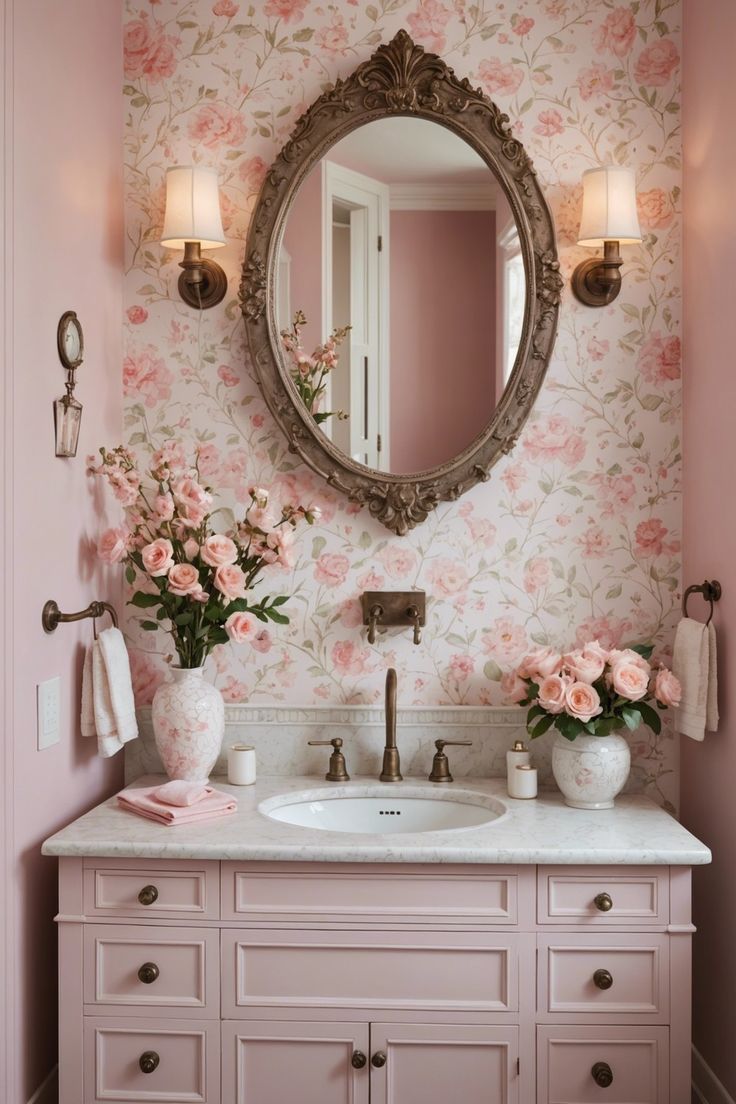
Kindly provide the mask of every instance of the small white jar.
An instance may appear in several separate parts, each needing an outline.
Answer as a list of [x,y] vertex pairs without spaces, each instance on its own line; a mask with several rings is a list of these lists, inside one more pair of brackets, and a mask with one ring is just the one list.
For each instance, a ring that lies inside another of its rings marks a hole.
[[537,769],[528,764],[521,764],[510,771],[507,788],[509,796],[515,799],[532,799],[537,797],[538,789],[538,774]]
[[228,782],[233,785],[245,786],[254,784],[256,780],[256,755],[254,746],[240,744],[229,746],[227,754]]

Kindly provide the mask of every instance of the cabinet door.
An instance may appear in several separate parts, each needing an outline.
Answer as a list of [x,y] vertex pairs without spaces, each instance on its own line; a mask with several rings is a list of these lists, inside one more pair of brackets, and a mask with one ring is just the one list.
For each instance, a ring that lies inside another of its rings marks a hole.
[[297,1101],[301,1104],[369,1104],[369,1029],[367,1024],[343,1022],[225,1021],[222,1025],[222,1068],[223,1100],[236,1104],[286,1104]]
[[518,1100],[518,1027],[498,1026],[372,1023],[371,1031],[371,1104],[447,1104],[451,1101],[460,1101],[464,1104],[515,1104]]

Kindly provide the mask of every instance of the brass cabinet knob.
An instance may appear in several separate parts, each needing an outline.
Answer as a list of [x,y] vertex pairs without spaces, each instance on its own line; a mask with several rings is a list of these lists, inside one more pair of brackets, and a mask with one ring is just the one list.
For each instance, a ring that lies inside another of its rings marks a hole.
[[602,912],[609,912],[613,907],[613,902],[611,897],[608,893],[604,892],[597,895],[594,899],[594,904],[597,909]]
[[159,1064],[160,1058],[158,1054],[154,1051],[146,1051],[139,1057],[139,1067],[144,1074],[149,1074],[155,1071]]
[[601,990],[607,990],[611,988],[613,984],[613,978],[611,973],[605,969],[598,969],[594,972],[593,979],[595,986]]
[[157,980],[160,973],[159,968],[154,962],[146,962],[138,969],[138,977],[141,982],[145,984],[151,984]]
[[151,906],[158,898],[158,888],[154,885],[145,885],[138,894],[139,903],[145,906]]
[[609,1087],[613,1081],[613,1073],[611,1067],[605,1062],[596,1062],[593,1066],[591,1072],[593,1079],[598,1086],[604,1088]]
[[354,1069],[363,1069],[367,1063],[367,1058],[365,1054],[358,1050],[352,1052],[351,1064]]
[[376,1068],[381,1068],[386,1065],[387,1059],[387,1055],[381,1051],[377,1051],[372,1057],[371,1061],[372,1065]]

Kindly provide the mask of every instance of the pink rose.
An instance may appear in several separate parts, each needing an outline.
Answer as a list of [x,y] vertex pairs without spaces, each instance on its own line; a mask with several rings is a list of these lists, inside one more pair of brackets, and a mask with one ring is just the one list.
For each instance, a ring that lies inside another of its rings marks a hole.
[[332,649],[332,661],[336,670],[341,674],[358,676],[367,671],[370,653],[364,648],[351,641],[344,640],[335,642]]
[[201,589],[198,570],[190,563],[175,564],[168,572],[168,590],[176,596],[199,596]]
[[631,51],[636,35],[636,23],[629,7],[619,7],[610,12],[596,33],[594,40],[597,51],[601,52],[606,49],[610,50],[616,57],[623,58]]
[[267,653],[271,650],[273,643],[272,637],[268,629],[263,628],[254,635],[251,641],[252,647],[257,651],[263,654]]
[[237,385],[239,381],[238,377],[227,364],[221,364],[218,368],[218,375],[219,377],[227,387],[233,387]]
[[121,562],[125,557],[127,553],[128,532],[122,528],[112,528],[103,532],[98,542],[97,550],[99,558],[109,564],[115,564]]
[[196,540],[189,538],[184,543],[183,547],[184,553],[188,560],[193,561],[200,551],[200,547]]
[[339,586],[345,581],[350,565],[347,555],[324,553],[318,559],[315,566],[314,577],[317,582],[333,586]]
[[450,660],[450,671],[453,678],[458,682],[466,681],[474,671],[474,661],[472,657],[468,655],[454,654]]
[[262,185],[268,171],[268,165],[260,156],[255,156],[245,160],[240,163],[238,171],[240,177],[247,186],[251,192],[257,193]]
[[665,668],[660,668],[657,672],[655,679],[654,694],[657,700],[663,705],[669,707],[675,707],[679,706],[681,700],[682,692],[681,684],[671,671]]
[[190,138],[210,149],[216,149],[220,146],[238,147],[244,143],[246,136],[246,128],[242,115],[227,104],[211,102],[200,107],[189,123],[188,132]]
[[511,20],[511,25],[512,29],[519,37],[523,37],[530,33],[535,24],[535,20],[530,17],[522,17],[517,13],[513,13]]
[[641,373],[649,383],[656,385],[681,379],[681,345],[680,338],[676,336],[664,336],[659,333],[653,333],[642,346],[638,358],[638,366]]
[[637,207],[639,219],[642,226],[649,230],[666,229],[672,224],[675,214],[674,206],[670,194],[658,186],[645,192],[638,192],[637,197]]
[[227,18],[232,18],[239,12],[239,5],[233,2],[233,0],[218,0],[212,7],[213,14],[217,16],[223,16]]
[[307,4],[307,0],[267,0],[264,10],[265,15],[282,19],[285,23],[298,22],[303,19],[305,9]]
[[256,632],[257,622],[253,616],[246,612],[237,612],[230,615],[225,622],[224,626],[229,636],[230,640],[236,643],[243,643],[250,640],[252,642]]
[[612,668],[617,665],[623,663],[635,666],[637,667],[648,675],[651,670],[649,662],[639,653],[629,648],[624,649],[613,649],[609,652],[608,661]]
[[484,633],[482,637],[482,643],[483,651],[501,664],[515,662],[524,652],[528,645],[527,635],[523,627],[515,624],[510,618],[497,618],[493,623],[489,631]]
[[667,84],[679,64],[679,54],[673,40],[666,38],[661,38],[652,42],[644,48],[637,61],[634,70],[634,77],[637,84],[653,87],[661,87]]
[[603,673],[606,661],[603,653],[599,650],[589,650],[585,648],[563,656],[563,662],[575,681],[593,684]]
[[648,688],[649,678],[648,672],[643,670],[638,664],[623,661],[615,664],[611,671],[611,684],[617,694],[632,701],[637,701],[646,696]]
[[147,407],[153,407],[157,402],[169,400],[171,393],[171,385],[173,381],[173,374],[159,355],[155,346],[147,345],[141,350],[132,350],[123,360],[123,389],[125,397],[140,398]]
[[538,116],[538,124],[533,128],[535,133],[544,137],[552,137],[564,132],[563,118],[559,111],[555,109],[549,109],[541,112]]
[[534,594],[545,587],[548,583],[550,578],[550,568],[548,562],[544,559],[540,557],[535,557],[526,563],[524,574],[524,588],[527,594]]
[[595,96],[603,96],[613,89],[615,81],[614,70],[610,69],[598,62],[594,62],[589,68],[580,70],[576,83],[579,89],[581,98],[586,102]]
[[179,514],[184,524],[193,528],[199,527],[204,520],[212,503],[212,496],[194,479],[190,477],[183,477],[176,480],[172,486],[172,490]]
[[174,515],[174,500],[170,493],[156,495],[153,504],[153,508],[157,518],[162,522],[170,521]]
[[246,597],[246,576],[240,567],[234,564],[225,564],[216,568],[214,579],[214,585],[226,598],[233,600]]
[[427,50],[437,53],[441,53],[446,44],[445,28],[451,17],[452,13],[451,8],[446,6],[438,0],[419,0],[416,10],[409,14],[407,20],[413,38],[421,43]]
[[560,460],[569,467],[575,467],[583,458],[586,451],[585,440],[572,424],[569,419],[561,415],[552,415],[545,418],[541,418],[534,422],[527,431],[523,442],[525,450],[533,460],[544,461]]
[[547,647],[538,649],[523,658],[517,672],[522,679],[543,679],[560,672],[562,665],[562,656],[551,648]]
[[144,547],[141,552],[143,565],[148,574],[154,577],[160,577],[167,574],[174,564],[172,543],[168,539],[158,538]]
[[201,556],[203,561],[210,566],[216,568],[221,566],[235,563],[238,556],[238,550],[233,540],[224,535],[215,534],[206,538],[201,548]]
[[539,685],[538,704],[550,714],[559,715],[564,711],[566,703],[566,690],[571,680],[561,675],[555,674],[543,678]]
[[572,682],[565,690],[565,701],[566,711],[572,716],[585,723],[602,712],[602,708],[597,691],[589,684],[582,682]]
[[179,43],[179,39],[175,36],[166,33],[165,28],[160,24],[149,19],[146,13],[139,18],[125,24],[123,38],[124,62],[125,76],[131,80],[146,78],[152,83],[157,83],[173,75],[176,65],[175,49]]
[[477,72],[479,81],[484,90],[490,95],[500,92],[507,95],[513,95],[519,88],[523,79],[523,71],[520,67],[504,62],[499,57],[492,57],[479,63]]
[[429,570],[429,578],[440,595],[446,597],[452,597],[465,592],[469,583],[469,577],[465,565],[459,561],[454,561],[446,557],[439,557],[431,566]]
[[268,534],[266,541],[270,555],[263,555],[267,562],[276,563],[287,570],[294,566],[294,533],[292,529],[283,527]]
[[576,539],[576,543],[580,546],[583,556],[590,558],[599,558],[605,555],[610,546],[610,538],[601,527],[596,525],[590,527]]
[[528,691],[526,683],[514,671],[504,673],[500,682],[500,686],[503,696],[505,704],[517,704],[526,698]]
[[638,557],[645,558],[652,558],[664,554],[671,555],[680,551],[680,541],[664,541],[669,532],[660,519],[654,518],[647,521],[640,522],[637,526],[635,532],[635,552]]
[[148,317],[148,311],[143,307],[139,305],[134,305],[126,310],[127,317],[131,324],[138,325],[146,321]]
[[379,555],[388,575],[393,578],[404,578],[412,573],[416,566],[416,555],[412,550],[402,545],[388,544]]

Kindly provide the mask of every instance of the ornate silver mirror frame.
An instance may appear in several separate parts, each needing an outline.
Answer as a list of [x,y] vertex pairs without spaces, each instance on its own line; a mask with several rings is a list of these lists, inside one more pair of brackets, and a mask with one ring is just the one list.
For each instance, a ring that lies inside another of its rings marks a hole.
[[[240,298],[253,365],[268,406],[286,436],[292,451],[350,500],[368,506],[370,513],[395,533],[402,535],[420,523],[443,501],[453,501],[478,482],[487,480],[495,460],[513,448],[544,379],[556,333],[561,287],[553,221],[530,158],[508,128],[508,117],[466,79],[459,79],[439,56],[426,52],[403,30],[346,78],[323,93],[303,115],[267,175],[251,220],[240,288]],[[379,472],[349,459],[319,430],[299,398],[281,352],[275,305],[277,262],[286,219],[298,187],[319,159],[340,139],[363,124],[391,115],[415,117],[440,123],[465,140],[495,172],[507,196],[517,224],[525,267],[526,303],[522,336],[514,369],[491,421],[464,451],[440,467],[409,476]]]

